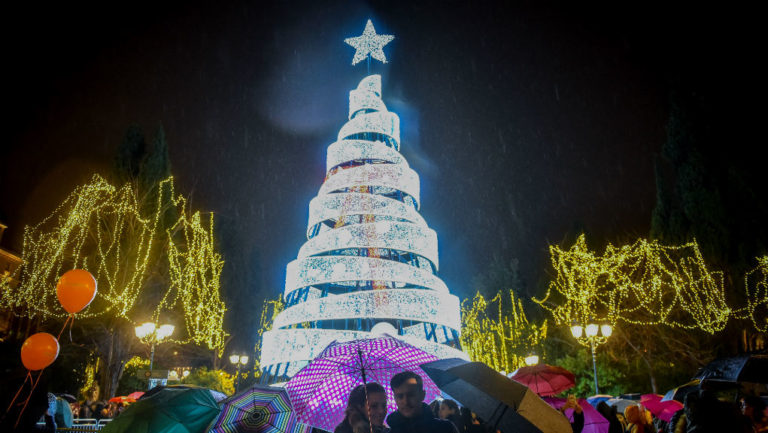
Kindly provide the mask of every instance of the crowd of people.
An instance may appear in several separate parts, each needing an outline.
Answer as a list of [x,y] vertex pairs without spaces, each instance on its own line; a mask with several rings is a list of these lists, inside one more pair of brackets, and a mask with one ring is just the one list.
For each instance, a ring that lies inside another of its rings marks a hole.
[[[426,404],[422,378],[416,373],[407,371],[395,375],[389,383],[395,397],[397,410],[387,416],[387,392],[381,384],[373,383],[358,386],[350,393],[343,421],[335,428],[334,433],[501,433],[492,426],[487,424],[468,408],[459,406],[455,401],[447,399]],[[628,405],[622,413],[602,400],[595,409],[609,422],[608,433],[708,433],[712,432],[755,433],[768,432],[768,418],[765,401],[759,397],[747,396],[741,399],[740,405],[718,399],[711,391],[704,390],[687,394],[684,407],[673,416],[669,423],[654,416],[640,404]],[[576,397],[571,394],[559,409],[564,417],[567,410],[573,409],[571,426],[573,433],[581,433],[585,424],[583,409]]]

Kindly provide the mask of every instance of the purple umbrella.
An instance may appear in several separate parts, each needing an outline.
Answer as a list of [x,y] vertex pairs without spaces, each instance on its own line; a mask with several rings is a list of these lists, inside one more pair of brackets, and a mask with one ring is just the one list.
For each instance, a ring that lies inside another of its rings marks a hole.
[[349,394],[357,386],[367,382],[375,382],[380,384],[386,389],[388,404],[388,413],[396,410],[393,394],[389,386],[390,380],[395,374],[407,370],[413,371],[422,377],[426,394],[425,401],[431,401],[441,394],[431,379],[421,369],[418,365],[437,360],[438,358],[391,336],[385,335],[375,338],[331,343],[322,353],[287,382],[285,386],[294,411],[304,424],[331,431],[344,419],[344,412]]
[[[608,433],[609,429],[609,421],[605,418],[592,406],[588,403],[586,399],[578,399],[579,404],[582,408],[584,415],[584,428],[581,433]],[[557,410],[566,403],[566,398],[543,397],[544,400]],[[567,409],[564,413],[571,423],[573,421],[573,409]]]

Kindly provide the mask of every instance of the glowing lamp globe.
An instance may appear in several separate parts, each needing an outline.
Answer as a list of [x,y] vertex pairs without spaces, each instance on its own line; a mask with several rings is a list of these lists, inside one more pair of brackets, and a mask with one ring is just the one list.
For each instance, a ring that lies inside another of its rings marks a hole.
[[599,328],[597,324],[588,324],[585,329],[585,333],[587,337],[593,337],[597,335],[598,333]]

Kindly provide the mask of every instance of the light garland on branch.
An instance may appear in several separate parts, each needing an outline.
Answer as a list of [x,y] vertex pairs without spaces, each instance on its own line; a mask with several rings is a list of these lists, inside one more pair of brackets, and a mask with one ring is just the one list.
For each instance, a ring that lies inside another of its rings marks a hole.
[[[679,246],[664,246],[655,241],[640,239],[633,244],[620,247],[608,245],[603,255],[598,255],[587,249],[585,238],[582,234],[570,249],[563,250],[556,246],[550,246],[552,264],[557,273],[544,298],[535,301],[550,312],[559,326],[577,323],[608,322],[613,325],[620,321],[641,325],[664,325],[687,329],[698,329],[712,334],[724,328],[733,311],[726,305],[722,273],[708,270],[695,241]],[[561,300],[560,304],[551,303],[555,292]]]
[[472,300],[467,299],[462,304],[462,330],[461,339],[462,347],[473,361],[480,361],[499,371],[511,372],[525,365],[525,357],[536,350],[547,335],[547,324],[546,319],[541,325],[529,322],[523,308],[521,300],[516,299],[513,292],[509,291],[510,303],[508,309],[503,306],[502,292],[497,293],[495,297],[488,301],[478,292]]
[[[78,268],[90,271],[98,281],[99,290],[91,306],[78,314],[78,318],[116,316],[135,324],[151,316],[156,322],[161,312],[177,308],[183,315],[188,335],[178,343],[194,342],[222,351],[225,333],[222,327],[225,308],[219,297],[220,289],[221,257],[214,249],[212,216],[205,225],[199,213],[188,216],[185,197],[175,194],[172,177],[160,182],[153,191],[156,202],[145,204],[139,201],[131,183],[117,189],[96,174],[89,183],[77,188],[54,211],[51,215],[35,226],[25,228],[22,265],[15,276],[21,283],[13,288],[6,281],[0,282],[0,306],[13,309],[26,316],[63,317],[67,315],[60,307],[56,297],[56,281],[66,270]],[[137,302],[155,293],[148,291],[150,275],[156,272],[165,249],[167,253],[171,283],[160,292],[161,301],[150,311],[139,311]],[[170,226],[166,221],[171,214],[175,220]]]
[[749,318],[757,330],[761,332],[768,332],[768,256],[757,257],[758,265],[746,273],[744,278],[744,282],[746,294],[747,307],[739,311],[739,318]]

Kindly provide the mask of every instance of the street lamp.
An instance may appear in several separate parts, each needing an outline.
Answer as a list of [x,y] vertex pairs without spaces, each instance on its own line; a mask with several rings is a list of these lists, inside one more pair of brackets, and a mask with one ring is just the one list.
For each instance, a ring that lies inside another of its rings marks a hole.
[[528,355],[528,356],[524,358],[524,361],[527,366],[531,366],[536,365],[539,363],[539,358],[535,353],[534,355],[533,353]]
[[236,377],[235,392],[237,393],[239,389],[240,371],[240,367],[248,363],[249,357],[246,355],[240,355],[234,354],[229,357],[230,362],[236,365]]
[[575,322],[570,329],[573,336],[580,344],[590,347],[592,356],[595,390],[595,395],[599,394],[596,361],[596,347],[606,342],[612,333],[612,328],[610,324],[603,324],[599,325],[595,323],[590,323],[584,326]]
[[171,336],[174,330],[174,326],[169,324],[165,324],[158,327],[153,322],[146,322],[139,326],[135,327],[135,335],[143,342],[151,345],[149,370],[151,375],[153,364],[155,349],[155,345],[159,343],[163,340]]

